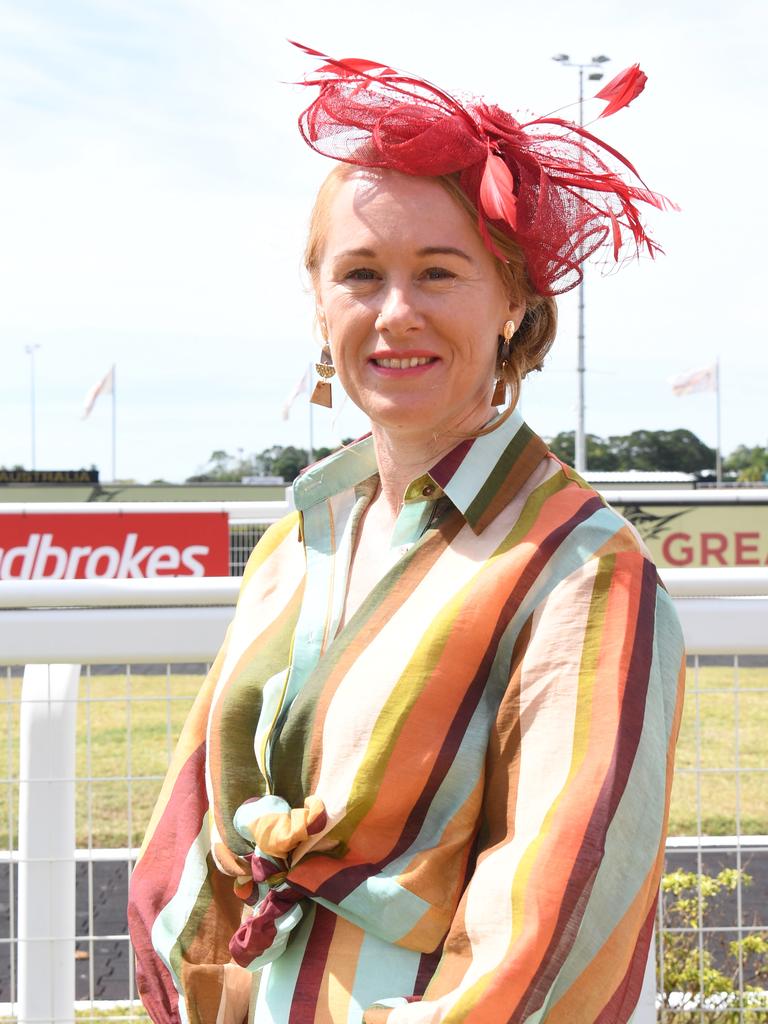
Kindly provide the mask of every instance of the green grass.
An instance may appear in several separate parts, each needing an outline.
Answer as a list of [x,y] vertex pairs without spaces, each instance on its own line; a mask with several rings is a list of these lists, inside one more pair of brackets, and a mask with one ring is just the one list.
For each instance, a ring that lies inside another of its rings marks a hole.
[[[76,840],[78,847],[119,847],[139,845],[167,767],[169,757],[203,676],[185,675],[152,676],[133,674],[81,676],[77,724],[76,785]],[[9,762],[2,776],[16,776],[18,769],[18,723],[21,680],[5,680],[0,720],[2,732],[11,733]],[[16,833],[18,785],[6,782],[0,788],[0,847],[7,847],[9,831]],[[13,812],[13,822],[9,822],[9,806]]]
[[[740,667],[737,672],[731,667],[705,666],[697,671],[689,668],[683,718],[678,746],[670,816],[670,835],[692,834],[729,835],[737,832],[737,809],[741,834],[768,834],[768,692],[768,667]],[[698,776],[691,771],[698,766],[704,771]]]
[[75,1013],[75,1020],[80,1024],[86,1024],[90,1021],[107,1021],[120,1022],[149,1021],[150,1019],[142,1006],[135,1002],[132,1006],[128,1004],[101,1009],[96,1008],[78,1009]]
[[[81,679],[78,713],[77,778],[94,780],[77,782],[77,844],[111,847],[139,846],[177,735],[202,680],[201,676],[94,675]],[[737,784],[742,834],[768,834],[768,773],[748,770],[768,767],[768,668],[740,668],[738,674],[738,695],[733,667],[706,667],[696,673],[689,669],[687,694],[680,736],[670,818],[670,835],[697,834],[700,820],[702,834],[723,835],[736,833]],[[10,754],[1,776],[14,777],[17,772],[19,679],[7,679],[0,693],[5,702],[0,708],[0,729],[10,735]],[[6,780],[0,787],[0,847],[7,847],[9,831],[16,835],[17,785]],[[698,764],[707,771],[698,777],[685,772]],[[737,778],[736,763],[744,770]],[[0,750],[9,751],[7,740]],[[734,735],[738,737],[738,760]]]
[[[91,1021],[112,1021],[116,1024],[120,1022],[148,1022],[150,1019],[141,1005],[137,1002],[132,1005],[128,1004],[113,1006],[104,1009],[100,1009],[96,1007],[84,1009],[75,1009],[75,1019],[78,1024],[87,1024]],[[18,1018],[5,1016],[0,1018],[0,1024],[15,1024]]]

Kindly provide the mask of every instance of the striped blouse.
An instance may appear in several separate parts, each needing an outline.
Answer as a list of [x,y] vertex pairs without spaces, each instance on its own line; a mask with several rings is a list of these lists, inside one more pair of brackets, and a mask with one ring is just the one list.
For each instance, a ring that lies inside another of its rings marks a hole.
[[653,926],[682,693],[683,644],[672,603],[634,532],[576,473],[560,463],[516,413],[493,433],[461,443],[408,488],[392,540],[391,565],[353,616],[343,622],[348,572],[359,520],[375,489],[377,468],[370,436],[325,459],[296,481],[296,511],[267,531],[247,564],[234,621],[185,725],[133,874],[129,910],[141,996],[154,1024],[443,1024],[628,1022],[637,1004]]

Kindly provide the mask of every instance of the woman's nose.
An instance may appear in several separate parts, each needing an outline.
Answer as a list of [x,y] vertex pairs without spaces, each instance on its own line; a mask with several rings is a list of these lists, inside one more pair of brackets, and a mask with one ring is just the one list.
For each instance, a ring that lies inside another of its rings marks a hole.
[[418,307],[417,298],[413,293],[413,289],[400,285],[392,285],[385,291],[381,308],[376,319],[376,328],[381,332],[388,332],[397,333],[420,327],[424,319]]

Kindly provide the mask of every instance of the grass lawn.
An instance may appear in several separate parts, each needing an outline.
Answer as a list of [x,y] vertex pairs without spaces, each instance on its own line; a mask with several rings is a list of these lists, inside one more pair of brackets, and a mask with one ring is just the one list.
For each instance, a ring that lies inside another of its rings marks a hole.
[[[203,677],[195,675],[143,675],[134,673],[111,675],[87,675],[84,670],[80,683],[78,707],[76,769],[76,839],[78,847],[112,847],[136,846],[140,843],[177,737]],[[19,698],[22,680],[5,680],[4,692],[5,706],[0,712],[4,730],[12,735],[8,767],[3,776],[17,775]],[[14,834],[17,809],[17,785],[6,782],[0,789],[0,848],[7,847],[9,829],[9,806],[13,811]]]
[[[176,738],[202,677],[187,675],[94,675],[81,677],[78,711],[77,778],[77,846],[118,847],[139,845]],[[768,834],[768,758],[765,739],[768,734],[768,668],[706,667],[688,672],[688,688],[679,744],[669,834],[734,834],[738,807],[742,834]],[[7,847],[10,833],[16,843],[18,731],[18,702],[22,681],[8,678],[0,691],[4,700],[0,716],[6,736],[6,766],[0,791],[0,848]]]
[[743,834],[768,834],[768,675],[768,667],[730,667],[706,666],[698,669],[689,668],[683,719],[678,746],[670,818],[670,835],[731,835],[739,831]]
[[[133,1022],[149,1022],[150,1019],[141,1005],[136,1001],[132,1006],[128,1004],[111,1006],[100,1010],[97,1006],[75,1010],[75,1021],[79,1024],[88,1024],[92,1021],[110,1021],[114,1024]],[[17,1017],[0,1017],[0,1024],[13,1024],[17,1021]]]

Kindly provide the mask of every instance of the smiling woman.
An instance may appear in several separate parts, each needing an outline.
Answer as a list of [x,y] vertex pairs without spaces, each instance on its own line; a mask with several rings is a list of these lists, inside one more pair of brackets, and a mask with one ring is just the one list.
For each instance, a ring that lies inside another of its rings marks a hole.
[[314,275],[320,328],[329,339],[335,366],[350,398],[369,415],[375,433],[397,434],[396,445],[416,444],[422,449],[425,438],[440,438],[433,446],[448,447],[485,426],[492,415],[491,398],[499,337],[507,320],[520,321],[525,308],[506,291],[491,256],[471,221],[446,192],[430,179],[410,177],[391,170],[372,174],[356,170],[341,183],[332,202],[322,256]]
[[650,943],[661,866],[684,664],[680,630],[670,601],[636,533],[525,425],[516,407],[520,378],[541,365],[555,334],[554,294],[578,282],[583,260],[606,243],[617,257],[624,244],[654,248],[642,229],[635,202],[664,203],[608,166],[608,156],[630,171],[627,161],[578,127],[551,117],[522,125],[497,107],[461,104],[435,87],[372,62],[324,60],[317,99],[301,118],[310,145],[340,160],[317,196],[306,254],[324,347],[322,384],[335,372],[371,423],[371,433],[310,468],[294,484],[296,512],[269,529],[251,556],[228,637],[188,719],[132,877],[130,915],[141,995],[155,1024],[425,1024],[510,1021],[624,1024],[634,1015]]

